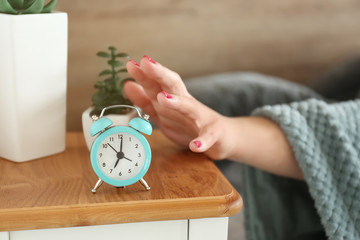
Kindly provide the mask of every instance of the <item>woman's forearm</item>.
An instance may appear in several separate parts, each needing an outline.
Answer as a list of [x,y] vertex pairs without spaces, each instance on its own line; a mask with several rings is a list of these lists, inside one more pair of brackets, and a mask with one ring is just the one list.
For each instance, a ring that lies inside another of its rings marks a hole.
[[303,179],[302,172],[295,158],[294,153],[285,135],[280,127],[272,121],[268,119],[260,117],[239,117],[237,118],[224,118],[224,123],[226,126],[226,132],[223,136],[227,138],[225,142],[231,147],[228,150],[228,159],[234,160],[275,174],[298,179]]

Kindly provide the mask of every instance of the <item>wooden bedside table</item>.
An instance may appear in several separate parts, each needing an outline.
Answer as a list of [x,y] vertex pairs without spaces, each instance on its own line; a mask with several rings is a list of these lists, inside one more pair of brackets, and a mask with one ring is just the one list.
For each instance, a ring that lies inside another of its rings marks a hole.
[[89,153],[81,132],[67,133],[67,148],[63,153],[23,163],[16,163],[0,158],[0,240],[59,239],[97,239],[116,235],[120,239],[170,239],[174,240],[217,239],[227,239],[228,217],[240,211],[242,207],[242,200],[240,196],[212,162],[202,154],[193,153],[180,147],[166,139],[159,131],[154,131],[153,135],[148,138],[152,151],[152,161],[149,171],[144,177],[152,189],[147,192],[139,182],[124,188],[118,188],[105,184],[100,187],[95,195],[90,191],[98,179],[91,167]]

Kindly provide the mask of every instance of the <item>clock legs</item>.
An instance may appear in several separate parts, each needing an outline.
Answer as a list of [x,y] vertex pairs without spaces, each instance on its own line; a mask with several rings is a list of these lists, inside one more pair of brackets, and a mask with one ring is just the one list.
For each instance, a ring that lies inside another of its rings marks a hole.
[[[92,190],[93,193],[96,193],[96,190],[100,187],[103,182],[100,178],[96,183],[93,189]],[[141,177],[140,181],[142,185],[147,189],[145,190],[150,190],[150,188],[146,181],[142,178]]]
[[99,179],[92,190],[93,193],[96,193],[97,188],[99,188],[103,182],[101,179]]
[[142,178],[141,177],[140,181],[142,185],[147,189],[145,190],[150,190],[150,188],[146,181]]

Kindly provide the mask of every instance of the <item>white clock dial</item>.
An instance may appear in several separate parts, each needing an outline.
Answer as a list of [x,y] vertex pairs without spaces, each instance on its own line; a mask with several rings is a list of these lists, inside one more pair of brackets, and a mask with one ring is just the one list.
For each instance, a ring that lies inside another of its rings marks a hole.
[[141,143],[136,137],[131,134],[127,133],[115,133],[105,138],[99,146],[97,153],[97,160],[101,170],[104,174],[113,179],[118,180],[124,180],[129,179],[137,175],[142,168],[145,162],[145,152],[144,147]]

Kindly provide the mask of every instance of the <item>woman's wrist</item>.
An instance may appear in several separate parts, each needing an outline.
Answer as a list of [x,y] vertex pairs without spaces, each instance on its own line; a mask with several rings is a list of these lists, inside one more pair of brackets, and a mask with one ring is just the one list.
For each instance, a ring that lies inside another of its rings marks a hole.
[[226,118],[224,122],[226,125],[224,136],[228,136],[223,140],[226,147],[222,148],[226,151],[222,155],[227,159],[234,160],[275,174],[302,179],[302,173],[293,153],[292,149],[282,129],[274,122],[269,119],[260,117],[251,117]]

